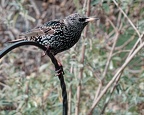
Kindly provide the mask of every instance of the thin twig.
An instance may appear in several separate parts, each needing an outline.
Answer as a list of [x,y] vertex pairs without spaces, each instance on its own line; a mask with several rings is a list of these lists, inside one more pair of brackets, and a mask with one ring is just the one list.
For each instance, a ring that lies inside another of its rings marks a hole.
[[[81,88],[81,82],[83,77],[83,73],[84,67],[81,67],[80,70],[78,80],[79,78],[79,83],[77,89],[77,101],[75,111],[75,115],[79,115],[79,108],[80,102]],[[83,43],[82,50],[82,55],[80,60],[81,64],[84,64],[85,52],[85,47],[86,49],[85,43]],[[86,3],[87,1],[87,9],[86,16],[89,16],[90,14],[90,4],[91,0],[87,0],[89,1],[85,0]],[[84,38],[86,38],[87,34],[87,28],[88,30],[87,26],[84,31]]]
[[41,25],[43,22],[43,18],[44,20],[47,14],[47,11],[43,11],[43,13],[41,15],[40,19],[38,19],[37,26]]
[[127,58],[131,56],[131,55],[134,51],[140,42],[144,34],[144,32],[143,32],[140,37],[137,41],[128,55],[128,57]]
[[122,71],[117,78],[113,86],[110,91],[110,95],[109,96],[107,100],[106,98],[106,101],[100,115],[103,115],[108,104],[111,98],[111,96],[113,93],[116,87],[122,73]]
[[55,4],[56,0],[53,0],[52,11],[52,18],[54,21],[56,14],[56,5]]
[[95,94],[95,97],[93,103],[93,105],[98,96],[100,92],[103,85],[102,86],[102,82],[99,75],[97,74],[96,73],[90,63],[87,64],[89,64],[89,68],[93,73],[94,77],[96,78],[99,83],[99,85]]
[[130,52],[130,50],[120,50],[118,51],[114,53],[113,53],[112,57],[113,57],[120,53],[125,52]]
[[99,95],[102,87],[102,82],[99,82],[99,85],[97,90],[95,96],[92,106],[94,106],[94,102],[95,102]]
[[[71,109],[72,111],[71,104],[72,92],[72,85],[71,83],[69,89],[68,94],[68,98],[69,96],[68,101],[68,109],[69,107],[68,111],[68,115],[71,115]],[[71,65],[70,72],[72,75],[73,71],[73,65]]]
[[[126,41],[120,46],[115,47],[115,51],[118,50],[119,51],[129,44],[132,40],[133,42],[133,40],[135,37],[135,32],[134,34],[131,38]],[[106,43],[106,47],[108,50],[112,50],[112,48],[107,44]]]
[[[114,38],[114,40],[112,48],[108,57],[106,65],[104,71],[102,75],[102,80],[105,78],[109,65],[112,58],[112,55],[115,49],[116,45],[119,35],[119,30],[120,32],[122,25],[121,27],[122,23],[120,24],[116,24],[120,27],[116,27],[111,20],[107,17],[108,20],[114,29],[116,34]],[[120,20],[121,16],[122,15],[119,15],[119,19],[118,20]],[[119,14],[121,14],[120,12]],[[119,22],[120,22],[121,21],[119,21]],[[119,28],[119,29],[118,30],[118,28]]]
[[115,39],[113,44],[112,49],[108,57],[106,65],[104,71],[102,75],[102,81],[104,79],[108,69],[110,61],[111,61],[112,55],[114,51],[114,49],[116,45],[119,35],[119,32],[117,32],[115,36]]
[[31,0],[30,1],[31,5],[32,4],[34,11],[35,9],[36,17],[39,18],[40,17],[40,13],[39,9],[36,4],[35,1]]
[[123,14],[127,19],[128,21],[137,33],[140,38],[140,32],[138,30],[129,18],[126,14],[122,9],[123,8],[119,7],[118,3],[114,0],[113,1],[115,4]]

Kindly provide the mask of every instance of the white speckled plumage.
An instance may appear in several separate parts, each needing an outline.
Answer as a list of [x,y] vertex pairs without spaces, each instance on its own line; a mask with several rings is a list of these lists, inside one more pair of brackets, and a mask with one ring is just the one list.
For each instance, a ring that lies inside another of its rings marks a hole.
[[22,35],[26,37],[28,41],[29,40],[34,41],[39,43],[40,44],[45,45],[43,46],[48,47],[51,52],[55,55],[57,55],[56,54],[71,48],[71,47],[77,43],[80,38],[82,32],[84,28],[88,23],[88,22],[96,19],[98,18],[90,18],[83,16],[81,16],[77,13],[73,13],[75,14],[72,14],[63,19],[58,20],[54,20],[47,22],[43,25],[37,27],[23,34]]

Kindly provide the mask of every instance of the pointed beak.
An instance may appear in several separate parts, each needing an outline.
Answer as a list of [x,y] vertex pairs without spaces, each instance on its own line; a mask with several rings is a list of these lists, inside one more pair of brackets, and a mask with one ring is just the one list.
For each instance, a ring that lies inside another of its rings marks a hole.
[[99,18],[92,17],[88,17],[86,20],[86,22],[89,22],[99,20]]

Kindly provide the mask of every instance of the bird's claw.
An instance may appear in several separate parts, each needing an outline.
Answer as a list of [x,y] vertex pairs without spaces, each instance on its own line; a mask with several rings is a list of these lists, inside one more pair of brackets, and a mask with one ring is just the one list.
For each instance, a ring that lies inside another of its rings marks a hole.
[[50,46],[45,47],[47,48],[45,52],[44,50],[44,54],[42,54],[42,57],[44,57],[47,53],[48,50],[50,50]]
[[44,53],[42,55],[43,58],[47,53],[47,51],[44,51]]
[[61,65],[60,67],[57,71],[56,69],[56,76],[58,76],[62,74],[63,76],[64,74],[63,67]]

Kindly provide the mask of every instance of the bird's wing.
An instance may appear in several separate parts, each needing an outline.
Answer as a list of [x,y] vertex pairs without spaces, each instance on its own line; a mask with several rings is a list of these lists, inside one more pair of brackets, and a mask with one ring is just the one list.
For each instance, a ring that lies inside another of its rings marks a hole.
[[[64,21],[62,20],[52,20],[54,21],[50,21],[43,24],[45,25],[41,25],[34,28],[24,33],[20,34],[21,37],[23,37],[22,39],[21,39],[10,41],[12,44],[12,42],[16,42],[24,40],[24,39],[34,37],[46,35],[50,35],[55,34],[56,31],[62,28],[63,28],[64,24]],[[27,37],[25,38],[24,37]]]
[[43,24],[45,25],[42,25],[38,26],[33,29],[31,29],[31,30],[27,32],[22,34],[24,36],[31,37],[43,35],[50,35],[55,33],[57,29],[58,29],[62,28],[64,24],[63,21],[64,20],[52,20],[54,21],[50,21]]

